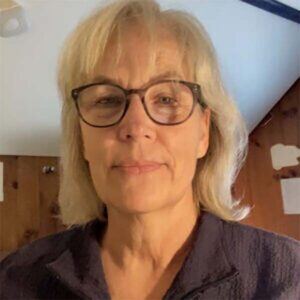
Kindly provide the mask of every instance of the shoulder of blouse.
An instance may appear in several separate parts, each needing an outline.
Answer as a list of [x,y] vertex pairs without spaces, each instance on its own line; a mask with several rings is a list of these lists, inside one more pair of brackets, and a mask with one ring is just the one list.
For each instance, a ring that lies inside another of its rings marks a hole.
[[[237,268],[247,284],[257,288],[252,290],[254,298],[264,297],[264,295],[268,295],[268,290],[273,293],[280,295],[284,295],[285,299],[300,299],[300,241],[288,236],[280,234],[260,228],[236,222],[230,222],[222,220],[224,232],[224,248],[228,258]],[[288,298],[289,295],[297,298]]]

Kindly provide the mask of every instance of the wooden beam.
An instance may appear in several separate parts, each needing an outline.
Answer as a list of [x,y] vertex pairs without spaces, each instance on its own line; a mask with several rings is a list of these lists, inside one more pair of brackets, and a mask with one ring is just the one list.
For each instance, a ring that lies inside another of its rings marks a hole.
[[239,0],[246,3],[257,7],[269,12],[300,24],[300,11],[294,8],[279,2],[275,0]]

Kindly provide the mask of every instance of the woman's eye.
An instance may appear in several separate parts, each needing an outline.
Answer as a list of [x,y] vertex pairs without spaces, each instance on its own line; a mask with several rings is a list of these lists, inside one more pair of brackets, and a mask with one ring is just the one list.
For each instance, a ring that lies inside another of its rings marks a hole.
[[159,98],[159,101],[164,104],[170,104],[170,103],[172,104],[178,101],[175,101],[177,100],[169,97],[168,97],[163,97]]
[[116,98],[101,98],[97,100],[96,103],[96,104],[100,103],[98,104],[118,104],[122,102],[122,99]]

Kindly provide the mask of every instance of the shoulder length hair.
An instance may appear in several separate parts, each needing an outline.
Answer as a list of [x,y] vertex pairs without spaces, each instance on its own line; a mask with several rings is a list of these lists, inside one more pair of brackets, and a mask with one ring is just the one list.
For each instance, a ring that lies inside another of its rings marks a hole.
[[[107,45],[112,38],[116,38],[118,52],[116,63],[122,52],[122,45],[120,41],[120,36],[127,24],[132,21],[140,22],[146,29],[149,35],[150,47],[154,47],[155,43],[157,24],[162,25],[174,37],[189,68],[194,73],[194,79],[201,87],[205,103],[211,110],[209,145],[206,155],[198,160],[192,183],[193,193],[195,203],[199,209],[208,211],[227,221],[238,221],[244,219],[252,209],[248,206],[240,206],[241,199],[235,199],[232,193],[232,186],[245,160],[248,150],[248,133],[246,125],[234,101],[223,86],[214,47],[205,29],[196,17],[187,12],[172,9],[162,10],[159,4],[154,0],[117,0],[100,7],[82,20],[66,39],[58,60],[57,81],[62,103],[62,111],[61,115],[62,131],[59,167],[60,171],[60,183],[58,200],[60,213],[56,216],[67,226],[84,224],[95,218],[103,220],[107,218],[106,207],[95,191],[89,170],[89,166],[83,155],[83,144],[77,111],[70,93],[71,89],[88,81],[96,65],[102,58]],[[155,61],[156,51],[152,48],[149,64]]]

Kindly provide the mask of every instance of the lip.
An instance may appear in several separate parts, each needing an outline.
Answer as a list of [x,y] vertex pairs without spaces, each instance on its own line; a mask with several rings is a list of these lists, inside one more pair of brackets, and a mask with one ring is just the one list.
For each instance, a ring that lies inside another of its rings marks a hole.
[[149,160],[141,160],[129,159],[125,159],[118,162],[118,163],[113,166],[116,167],[114,166],[118,167],[120,166],[125,167],[140,167],[152,165],[161,165],[162,163],[157,161]]
[[152,172],[159,169],[162,165],[163,164],[153,163],[151,164],[141,165],[137,165],[125,166],[123,165],[114,167],[118,170],[126,173],[127,174],[138,175],[144,173]]

